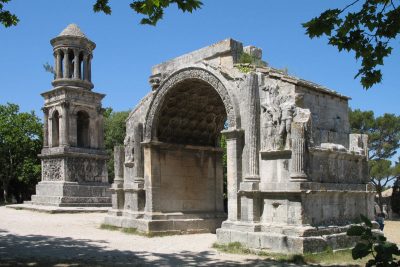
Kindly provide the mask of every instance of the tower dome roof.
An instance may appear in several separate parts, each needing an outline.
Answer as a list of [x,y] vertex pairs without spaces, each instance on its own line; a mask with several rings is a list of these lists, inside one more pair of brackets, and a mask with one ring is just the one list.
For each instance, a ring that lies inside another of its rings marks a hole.
[[85,34],[83,33],[82,32],[78,26],[79,25],[74,24],[70,24],[58,35],[61,36],[70,36],[86,38]]

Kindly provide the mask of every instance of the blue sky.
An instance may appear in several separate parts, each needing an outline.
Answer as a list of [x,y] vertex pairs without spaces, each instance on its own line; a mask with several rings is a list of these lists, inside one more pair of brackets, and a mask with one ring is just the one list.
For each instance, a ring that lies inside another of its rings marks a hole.
[[360,63],[355,61],[353,54],[339,52],[333,47],[328,46],[325,39],[309,39],[300,25],[328,8],[343,7],[350,1],[284,0],[280,1],[264,0],[204,0],[204,5],[202,9],[191,14],[184,14],[173,7],[168,9],[163,20],[155,27],[139,25],[140,17],[129,8],[129,0],[110,0],[113,11],[111,16],[93,13],[92,8],[93,0],[47,0],[38,1],[12,0],[6,7],[17,14],[21,20],[18,26],[6,29],[0,25],[0,104],[11,102],[19,104],[23,111],[33,110],[42,117],[40,109],[44,101],[39,94],[50,89],[52,76],[44,71],[42,65],[47,62],[53,64],[52,48],[49,43],[50,39],[56,36],[70,23],[77,23],[85,34],[97,44],[93,59],[92,76],[96,91],[107,94],[102,106],[119,110],[132,109],[150,89],[148,78],[151,72],[151,66],[191,51],[214,43],[229,37],[241,41],[246,45],[254,45],[263,49],[263,57],[271,66],[279,68],[288,68],[290,74],[312,81],[352,97],[350,107],[373,111],[377,114],[390,113],[400,114],[399,102],[400,96],[400,43],[396,42],[392,56],[385,61],[383,83],[367,91],[362,88],[358,80],[353,80]]

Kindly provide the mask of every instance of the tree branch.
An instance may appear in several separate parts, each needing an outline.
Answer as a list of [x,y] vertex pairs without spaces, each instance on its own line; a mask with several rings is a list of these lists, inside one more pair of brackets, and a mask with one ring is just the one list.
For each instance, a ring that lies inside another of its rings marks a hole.
[[339,14],[343,13],[344,11],[354,5],[361,0],[357,0],[348,5],[344,8],[341,10]]

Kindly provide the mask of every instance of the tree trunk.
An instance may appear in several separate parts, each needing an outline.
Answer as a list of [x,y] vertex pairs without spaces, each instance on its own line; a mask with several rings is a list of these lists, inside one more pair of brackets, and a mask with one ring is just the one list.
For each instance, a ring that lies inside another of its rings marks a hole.
[[4,199],[4,203],[6,204],[8,203],[7,198],[8,200],[8,181],[3,181],[3,192],[4,196],[3,194]]
[[380,209],[381,213],[383,213],[383,209],[382,196],[382,187],[379,183],[376,188],[377,188],[378,198],[378,205]]

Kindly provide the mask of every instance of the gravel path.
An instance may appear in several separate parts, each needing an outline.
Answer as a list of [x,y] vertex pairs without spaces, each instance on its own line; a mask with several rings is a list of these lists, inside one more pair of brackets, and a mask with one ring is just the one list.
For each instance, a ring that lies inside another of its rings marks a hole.
[[0,207],[0,266],[23,266],[27,265],[34,266],[148,266],[204,266],[208,265],[217,266],[285,266],[278,262],[264,260],[256,256],[248,255],[236,255],[220,253],[211,248],[216,239],[215,234],[201,234],[148,238],[119,232],[99,229],[104,213],[79,214],[48,214],[22,210],[17,210]]
[[[284,264],[271,260],[267,261],[259,257],[251,255],[237,255],[221,253],[211,248],[216,239],[215,234],[203,234],[172,236],[148,238],[140,236],[127,234],[117,231],[113,231],[98,229],[105,213],[55,214],[51,214],[22,210],[17,210],[0,207],[0,266],[129,266],[277,266],[296,266],[292,264]],[[400,221],[386,221],[385,234],[391,241],[400,244]]]
[[400,221],[387,221],[389,220],[385,221],[384,234],[388,239],[388,240],[397,244],[400,245]]

